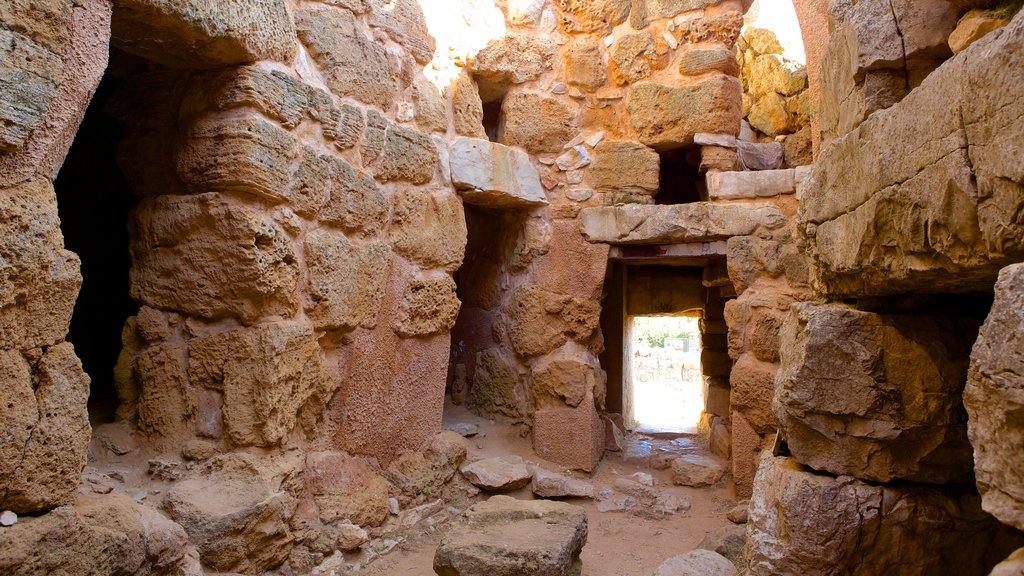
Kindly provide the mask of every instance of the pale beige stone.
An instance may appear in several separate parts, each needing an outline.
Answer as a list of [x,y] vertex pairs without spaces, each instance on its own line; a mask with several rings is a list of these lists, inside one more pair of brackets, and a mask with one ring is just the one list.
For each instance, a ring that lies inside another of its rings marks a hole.
[[365,321],[374,319],[378,314],[392,254],[389,246],[385,242],[354,243],[338,232],[319,230],[309,234],[306,239],[305,251],[308,268],[309,297],[305,305],[306,311],[317,328],[351,330]]
[[418,337],[449,332],[455,324],[461,304],[456,294],[456,283],[448,273],[431,277],[423,276],[412,279],[406,290],[401,310],[395,324],[395,329],[402,337]]
[[521,34],[513,33],[494,40],[476,54],[469,68],[473,78],[480,88],[480,95],[484,101],[492,101],[504,95],[512,86],[535,80],[552,68],[557,46],[552,39],[540,34]]
[[587,176],[587,181],[596,191],[620,194],[631,194],[654,195],[659,191],[660,167],[660,158],[654,150],[637,142],[604,139],[594,149],[594,159]]
[[632,125],[642,143],[657,149],[669,149],[692,144],[695,133],[716,133],[738,135],[741,115],[741,89],[738,79],[716,74],[695,84],[679,87],[672,87],[652,82],[643,82],[635,85],[626,104],[631,116]]
[[342,452],[311,452],[306,458],[303,480],[318,509],[321,522],[345,521],[364,526],[378,526],[387,518],[390,484],[362,458],[354,457]]
[[587,208],[581,212],[581,227],[584,235],[590,242],[605,242],[615,245],[646,244],[664,244],[680,242],[704,242],[751,234],[757,229],[770,230],[781,227],[786,221],[778,207],[766,205],[756,206],[699,202],[679,205],[653,205],[631,204],[611,207]]
[[369,0],[371,12],[368,19],[370,26],[384,30],[391,39],[408,50],[419,64],[427,64],[434,56],[436,41],[431,35],[427,27],[423,10],[418,1],[414,0]]
[[461,201],[455,194],[438,191],[434,192],[412,188],[402,188],[396,193],[391,230],[391,243],[395,252],[424,267],[454,271],[461,265],[465,249],[467,236],[464,212]]
[[[552,152],[561,152],[564,145],[572,139],[577,129],[577,119],[574,110],[560,99],[527,92],[515,92],[506,96],[502,104],[502,119],[499,131],[501,143],[510,146],[519,146],[533,153]],[[544,118],[544,122],[538,122],[537,118]]]

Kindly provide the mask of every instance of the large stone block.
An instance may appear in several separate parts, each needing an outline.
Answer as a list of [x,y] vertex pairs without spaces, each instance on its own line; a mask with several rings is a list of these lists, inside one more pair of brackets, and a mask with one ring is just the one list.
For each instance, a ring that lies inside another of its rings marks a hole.
[[1024,428],[1020,416],[1024,411],[1024,296],[1024,265],[1018,264],[1006,268],[1001,272],[995,288],[995,302],[974,346],[963,399],[968,413],[968,435],[974,447],[975,471],[984,509],[994,515],[1003,522],[1024,530],[1024,462],[1019,451],[1024,444]]
[[630,11],[630,0],[564,0],[558,3],[559,15],[558,23],[562,30],[569,33],[576,32],[606,32],[626,19]]
[[[186,354],[180,346],[172,344],[164,344],[150,347],[138,353],[134,360],[134,371],[137,393],[138,430],[147,437],[154,446],[163,449],[173,449],[194,435],[194,423],[197,410],[194,394],[190,389],[186,373]],[[126,408],[131,406],[132,397],[126,399]]]
[[368,19],[370,26],[384,30],[390,38],[408,50],[419,64],[426,64],[430,62],[434,55],[436,44],[427,27],[424,14],[419,2],[415,0],[369,0],[371,11]]
[[475,138],[459,137],[450,144],[449,153],[452,181],[462,198],[468,203],[483,207],[496,208],[531,208],[547,204],[545,195],[538,172],[525,152],[499,144]]
[[587,176],[587,181],[596,191],[617,194],[636,194],[653,196],[659,191],[660,181],[660,158],[654,150],[637,142],[606,140],[601,141],[594,149],[594,159]]
[[546,253],[536,256],[533,265],[533,273],[540,287],[549,291],[594,300],[600,300],[608,264],[609,246],[602,244],[591,244],[580,233],[576,220],[555,220],[550,227],[550,239]]
[[302,478],[307,490],[317,507],[321,521],[327,523],[346,521],[362,526],[380,526],[388,516],[388,499],[392,486],[363,459],[340,452],[312,452],[307,455]]
[[547,153],[561,152],[563,145],[570,141],[576,131],[576,115],[573,109],[560,99],[527,92],[515,92],[506,96],[502,104],[502,119],[499,128],[499,138],[501,143],[510,146],[518,146],[535,153],[549,152]]
[[[13,30],[5,29],[0,32],[0,104],[0,152],[9,153],[17,151],[33,131],[43,126],[51,102],[57,94],[57,88],[63,78],[61,54],[55,53],[45,45]],[[60,26],[59,13],[66,11],[57,6],[52,7],[58,8],[58,20],[53,24],[61,30],[61,36],[67,36],[67,22]],[[70,1],[66,10],[70,13]]]
[[511,86],[535,80],[552,68],[557,46],[553,40],[540,34],[518,34],[512,33],[492,41],[478,53],[471,63],[470,70],[480,89],[480,96],[486,101],[491,101],[504,95]]
[[872,115],[858,129],[826,146],[804,185],[801,206],[801,224],[810,241],[817,289],[830,296],[840,298],[916,292],[977,292],[989,289],[1000,267],[1024,258],[1024,229],[1011,217],[1024,203],[1021,191],[1024,177],[1019,158],[1007,153],[1024,131],[1019,102],[1006,95],[1024,79],[1024,51],[1019,40],[1024,34],[1024,18],[1017,17],[1008,27],[993,33],[945,63],[897,105]]
[[387,243],[378,241],[361,244],[355,244],[340,233],[320,229],[307,235],[305,248],[310,294],[309,300],[305,305],[306,311],[318,329],[340,330],[351,330],[363,322],[377,317],[388,274],[392,253]]
[[966,420],[961,397],[968,364],[968,351],[978,325],[970,318],[886,315],[858,311],[839,305],[806,304],[794,304],[781,332],[782,365],[777,376],[774,407],[794,458],[816,469],[883,483],[899,479],[935,483],[971,481],[972,450],[966,435]]
[[759,206],[697,202],[677,205],[652,205],[632,204],[610,207],[587,208],[581,211],[582,231],[587,240],[593,242],[603,242],[615,245],[646,244],[668,244],[684,242],[706,242],[753,234],[756,230],[773,230],[785,225],[785,218],[780,209],[772,205]]
[[438,160],[438,151],[433,141],[428,135],[418,131],[396,125],[390,123],[386,132],[381,162],[375,175],[383,181],[396,180],[403,180],[418,184],[426,184],[432,180]]
[[433,191],[402,187],[396,194],[390,234],[392,247],[397,253],[425,268],[440,268],[450,272],[458,269],[463,260],[467,239],[467,233],[464,210],[460,198],[449,192]]
[[358,22],[350,11],[323,7],[313,8],[298,9],[295,19],[298,35],[323,73],[327,85],[336,96],[353,98],[361,102],[387,110],[391,107],[398,86],[395,74],[392,70],[384,47],[364,35]]
[[196,576],[203,574],[195,547],[188,540],[188,536],[182,527],[154,510],[124,495],[107,494],[83,496],[73,505],[63,506],[42,516],[21,518],[17,524],[4,529],[4,537],[0,541],[0,572],[22,576],[44,576],[52,574],[136,574]]
[[594,470],[604,453],[605,447],[605,425],[595,407],[593,394],[587,393],[581,402],[575,407],[546,408],[537,410],[534,414],[533,443],[534,451],[539,457],[566,467],[589,472]]
[[288,2],[284,0],[231,0],[214,4],[201,0],[119,0],[114,7],[112,26],[113,43],[121,49],[170,67],[212,68],[261,60],[291,61],[295,54],[295,28]]
[[470,508],[457,519],[449,532],[444,537],[433,559],[434,573],[443,576],[509,576],[528,573],[537,576],[578,576],[582,569],[580,554],[587,538],[587,518],[583,508],[564,503],[540,500],[536,501],[523,501],[505,496],[495,496]]
[[513,292],[508,308],[508,334],[514,350],[523,357],[537,356],[548,353],[564,344],[570,337],[580,343],[586,343],[598,328],[600,312],[600,305],[597,301],[550,292],[535,284],[525,284]]
[[741,413],[752,428],[759,434],[773,433],[778,426],[778,421],[772,410],[772,402],[777,365],[767,362],[760,361],[751,354],[744,354],[736,361],[728,375],[731,387],[730,398],[732,410]]
[[589,395],[603,402],[607,376],[593,357],[581,351],[574,354],[570,353],[545,356],[531,367],[532,391],[536,406],[540,408],[560,408],[565,406],[576,407]]
[[606,83],[607,79],[601,49],[589,41],[578,41],[569,45],[563,54],[565,63],[564,70],[566,82],[592,92]]
[[477,353],[470,388],[474,406],[483,413],[501,414],[513,418],[520,418],[529,412],[526,390],[521,384],[513,363],[497,348],[488,348]]
[[0,190],[0,259],[0,349],[29,349],[47,345],[64,340],[82,280],[78,255],[65,250],[57,212],[56,197],[49,179],[37,179],[11,189]]
[[457,134],[474,138],[488,138],[482,125],[483,117],[483,109],[478,85],[468,73],[463,72],[452,82],[451,93],[453,117],[453,126]]
[[226,454],[214,458],[185,479],[174,484],[166,493],[162,506],[172,519],[181,525],[199,550],[204,565],[218,572],[260,573],[274,569],[285,561],[298,536],[292,532],[288,521],[296,509],[296,500],[282,489],[272,470],[265,469],[259,457],[247,454]]
[[86,406],[88,400],[90,379],[83,371],[70,343],[61,343],[41,351],[37,349],[24,354],[14,350],[0,351],[0,397],[5,407],[4,433],[0,448],[0,459],[7,464],[0,471],[0,507],[20,513],[36,512],[69,503],[74,499],[82,469],[86,461],[86,452],[91,431]]
[[299,410],[314,398],[322,405],[326,403],[328,379],[322,368],[318,343],[311,327],[303,322],[284,321],[267,323],[191,339],[189,343],[189,371],[193,385],[223,390],[223,417],[228,436],[236,446],[273,446],[281,443],[296,425]]
[[132,268],[130,272],[130,293],[132,298],[155,308],[174,310],[209,319],[233,317],[250,324],[261,316],[275,314],[288,315],[297,309],[295,290],[299,276],[296,256],[284,229],[252,209],[215,193],[190,196],[164,196],[144,200],[136,207],[130,220]]
[[387,199],[381,191],[379,186],[372,177],[358,171],[342,159],[332,155],[327,157],[330,178],[329,187],[329,198],[318,213],[318,220],[323,223],[337,226],[348,232],[362,232],[373,235],[382,228],[388,216],[390,206]]
[[842,573],[852,576],[886,574],[906,576],[931,573],[983,576],[1021,543],[1022,535],[999,524],[981,510],[978,494],[965,487],[938,488],[909,485],[880,485],[868,484],[846,476],[836,477],[817,474],[801,466],[793,458],[773,457],[766,452],[762,457],[750,503],[746,555],[751,576],[772,576],[780,574],[811,576]]
[[455,324],[461,304],[456,294],[456,285],[450,274],[442,273],[435,276],[423,276],[412,279],[406,289],[400,314],[394,325],[396,332],[405,337],[419,337],[449,332]]
[[635,84],[627,104],[633,127],[642,143],[659,150],[676,148],[692,144],[695,133],[708,133],[738,135],[741,117],[741,86],[738,79],[722,75],[714,75],[695,84],[678,87],[672,87],[650,82]]
[[257,64],[230,68],[207,75],[196,75],[196,84],[189,87],[193,93],[209,100],[217,110],[225,111],[236,108],[254,108],[288,128],[294,128],[306,118],[321,124],[327,137],[334,140],[339,137],[337,126],[342,120],[342,112],[336,108],[330,95],[323,90],[312,86],[288,73],[264,68]]

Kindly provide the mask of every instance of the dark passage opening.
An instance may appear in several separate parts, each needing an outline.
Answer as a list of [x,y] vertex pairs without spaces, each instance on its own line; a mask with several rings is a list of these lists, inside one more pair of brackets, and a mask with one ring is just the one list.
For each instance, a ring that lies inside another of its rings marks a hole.
[[660,160],[660,190],[655,196],[655,204],[680,204],[697,202],[702,199],[700,188],[702,181],[699,173],[700,159],[700,147],[691,147],[663,151],[659,152]]
[[128,271],[130,266],[127,224],[128,213],[137,201],[115,160],[115,148],[122,135],[121,126],[102,109],[115,89],[116,81],[106,74],[90,104],[66,159],[55,181],[59,215],[66,247],[80,256],[83,284],[74,309],[68,336],[91,379],[89,406],[91,419],[96,423],[112,421],[118,403],[113,378],[113,371],[121,346],[121,331],[125,320],[136,312],[137,306],[129,297]]
[[499,99],[482,103],[483,113],[482,123],[486,134],[489,140],[493,142],[498,142],[503,101],[503,97]]

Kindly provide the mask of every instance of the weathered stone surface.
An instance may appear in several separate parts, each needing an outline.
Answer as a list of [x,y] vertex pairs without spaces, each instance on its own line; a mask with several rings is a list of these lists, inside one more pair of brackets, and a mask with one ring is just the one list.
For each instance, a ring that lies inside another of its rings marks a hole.
[[472,403],[483,413],[499,413],[511,417],[520,417],[528,412],[528,407],[525,403],[525,399],[521,400],[520,395],[525,396],[525,391],[519,389],[519,380],[510,361],[496,348],[490,348],[477,353],[475,360],[475,368],[471,384]]
[[796,193],[796,171],[792,169],[780,170],[737,172],[709,173],[706,178],[708,194],[711,199],[720,200],[771,197]]
[[273,446],[283,441],[295,426],[300,408],[319,394],[321,403],[326,402],[326,376],[322,369],[319,349],[313,330],[303,321],[272,322],[196,338],[189,342],[189,374],[193,385],[223,390],[223,416],[228,435],[235,445]]
[[626,19],[630,10],[630,0],[562,0],[557,5],[559,12],[558,25],[566,32],[606,32]]
[[653,195],[659,191],[660,165],[660,158],[654,150],[636,142],[626,141],[602,140],[594,149],[594,160],[589,170],[587,181],[596,191],[618,194],[630,194]]
[[321,521],[327,523],[346,521],[363,526],[379,526],[388,516],[388,499],[391,485],[362,458],[354,457],[342,452],[312,452],[307,455],[303,478],[306,488],[317,507]]
[[30,349],[61,341],[67,332],[82,279],[79,271],[80,263],[78,256],[65,249],[57,212],[56,197],[50,181],[39,179],[0,192],[0,262],[4,262],[0,277],[0,349]]
[[266,314],[287,314],[295,310],[297,303],[294,292],[298,277],[296,258],[286,234],[280,227],[249,208],[232,202],[219,194],[212,193],[193,196],[165,196],[143,200],[134,211],[130,224],[133,266],[130,272],[132,298],[156,308],[176,310],[211,319],[234,316],[246,323]]
[[256,116],[241,117],[209,117],[192,127],[177,160],[178,174],[190,190],[196,193],[213,192],[243,192],[278,202],[289,200],[291,167],[298,155],[297,139],[286,131]]
[[382,228],[387,218],[389,210],[388,201],[373,178],[358,171],[342,159],[334,156],[327,156],[330,177],[329,188],[329,199],[318,213],[318,220],[323,223],[338,226],[348,232],[364,232],[372,235]]
[[[914,316],[884,316],[835,305],[794,304],[781,332],[782,365],[776,381],[775,410],[793,455],[803,463],[820,470],[881,482],[903,479],[932,483],[970,481],[972,450],[966,439],[966,416],[960,405],[968,361],[967,352],[977,324],[969,319]],[[835,395],[835,383],[841,380],[848,393]]]
[[737,149],[739,162],[743,169],[754,171],[771,171],[783,169],[785,148],[781,143],[775,142],[757,143],[741,141],[737,143]]
[[736,568],[728,559],[714,551],[702,549],[697,549],[686,553],[672,557],[662,563],[655,571],[654,576],[736,576],[737,572]]
[[390,123],[387,129],[381,162],[376,171],[376,176],[383,181],[396,180],[410,181],[414,184],[426,184],[432,179],[438,159],[438,151],[432,139],[426,134]]
[[734,52],[720,48],[695,48],[683,52],[679,62],[679,73],[685,75],[698,76],[709,72],[718,71],[730,76],[739,76],[739,65]]
[[581,357],[578,353],[550,354],[536,362],[531,368],[532,390],[537,408],[569,406],[576,407],[590,394],[598,398],[603,398],[606,382],[606,375],[597,363]]
[[772,433],[778,427],[778,421],[772,410],[772,401],[777,365],[768,362],[760,361],[752,354],[745,354],[736,361],[728,375],[731,386],[730,399],[732,409],[741,413],[753,429],[760,434]]
[[[295,17],[298,36],[322,71],[327,85],[336,96],[355,98],[361,102],[387,110],[391,107],[397,87],[397,79],[390,67],[384,47],[363,35],[360,26],[351,12],[323,7],[297,9]],[[403,1],[403,5],[416,3]]]
[[511,455],[501,457],[487,458],[463,465],[460,469],[461,474],[474,485],[487,491],[496,492],[515,490],[524,486],[533,478],[533,472],[519,456]]
[[716,485],[725,475],[728,468],[728,461],[722,459],[710,454],[691,453],[681,456],[673,460],[671,464],[673,483],[676,485],[697,487]]
[[182,347],[176,344],[161,344],[142,350],[135,359],[134,365],[137,393],[138,430],[146,435],[150,442],[163,449],[178,446],[191,437],[197,409],[194,394],[190,391],[186,370],[186,356]]
[[305,305],[306,311],[318,329],[332,329],[352,330],[362,322],[375,318],[379,310],[391,258],[391,249],[385,242],[372,242],[364,244],[355,244],[340,233],[318,229],[307,236],[305,246],[306,260],[309,267],[309,300]]
[[578,342],[585,343],[598,327],[600,306],[597,302],[582,298],[562,295],[547,291],[535,284],[524,284],[513,293],[508,309],[508,332],[514,350],[523,357],[530,357],[545,354],[564,344],[570,337]]
[[[786,100],[779,94],[772,92],[756,100],[750,109],[747,118],[752,127],[768,136],[773,137],[789,132],[793,129],[793,120],[787,109]],[[748,166],[752,169],[759,169],[752,166]]]
[[767,230],[776,229],[784,224],[785,218],[777,207],[768,205],[758,206],[698,202],[679,205],[650,205],[632,204],[610,207],[588,208],[581,211],[582,231],[588,241],[609,243],[615,245],[644,244],[665,244],[681,242],[704,242],[752,234],[758,229]]
[[121,49],[170,67],[211,68],[260,60],[291,61],[295,54],[295,26],[286,0],[233,0],[216,6],[200,0],[124,0],[115,3],[112,22],[112,35],[115,45]]
[[474,505],[463,513],[444,537],[435,555],[433,564],[434,570],[439,576],[510,576],[527,573],[538,576],[577,576],[581,573],[582,563],[579,556],[587,538],[587,520],[585,510],[565,503],[539,500],[533,501],[521,501],[505,496],[493,496],[488,500]]
[[538,34],[517,34],[513,33],[492,41],[477,54],[470,66],[470,70],[480,89],[480,95],[485,102],[497,99],[507,92],[511,86],[535,80],[552,67],[557,45],[549,38]]
[[627,34],[618,38],[611,48],[610,53],[614,76],[618,84],[631,84],[648,77],[652,75],[655,70],[664,67],[663,60],[655,49],[653,35],[647,31]]
[[[533,153],[552,152],[560,152],[563,146],[572,138],[576,131],[576,116],[573,110],[562,100],[528,92],[515,92],[508,95],[502,103],[502,119],[499,131],[501,143],[510,146],[519,146]],[[544,118],[545,122],[538,122],[536,118]]]
[[737,43],[744,21],[743,15],[739,10],[731,9],[716,15],[685,19],[677,25],[673,35],[681,45],[703,43],[716,44],[724,46],[733,46]]
[[607,79],[601,50],[595,45],[588,41],[577,41],[569,45],[563,54],[565,64],[564,69],[565,79],[568,84],[582,88],[588,91],[593,91],[606,83]]
[[1016,576],[1024,572],[1024,547],[1016,551],[1005,560],[994,567],[988,576]]
[[201,576],[203,572],[199,564],[198,555],[181,526],[126,496],[108,494],[81,497],[73,506],[67,505],[35,518],[22,518],[16,525],[4,528],[4,536],[0,541],[0,568],[4,573],[28,576],[43,576],[49,574],[150,574],[156,576]]
[[951,49],[955,54],[961,52],[976,41],[991,32],[1009,24],[1009,20],[982,10],[975,9],[970,11],[960,18],[954,31],[950,34],[948,42]]
[[424,15],[419,2],[415,0],[370,0],[371,13],[368,19],[370,26],[384,30],[390,38],[410,51],[418,64],[426,64],[432,60],[435,51],[436,43],[427,28]]
[[20,513],[34,512],[70,503],[75,495],[81,470],[85,463],[90,430],[86,408],[90,379],[83,371],[71,345],[66,342],[49,347],[43,352],[36,350],[23,354],[15,350],[0,351],[0,398],[6,408],[3,440],[0,444],[0,459],[9,464],[0,471],[0,507]]
[[456,295],[456,283],[448,273],[437,276],[422,276],[413,279],[406,289],[401,310],[395,324],[395,329],[402,337],[418,337],[449,332],[455,324],[461,304]]
[[413,102],[416,108],[416,122],[418,127],[426,132],[445,132],[448,127],[448,113],[446,103],[434,85],[424,77],[418,77],[415,81],[413,88]]
[[525,152],[485,140],[462,137],[453,140],[449,148],[452,182],[467,203],[490,208],[533,208],[547,203],[538,172]]
[[[962,487],[937,488],[908,485],[872,485],[845,476],[837,477],[816,474],[801,466],[793,458],[773,457],[767,451],[762,457],[751,502],[746,554],[751,576],[765,576],[781,574],[822,575],[839,572],[852,575],[950,573],[982,576],[1020,544],[1022,535],[999,524],[981,510],[978,494]],[[927,522],[914,521],[927,518]]]
[[163,509],[183,527],[200,552],[204,564],[217,571],[258,572],[274,569],[285,560],[297,536],[291,532],[288,521],[295,509],[296,500],[284,492],[262,467],[257,457],[245,454],[227,454],[213,458],[189,478],[176,483],[168,490],[163,502]]
[[457,432],[443,431],[432,436],[417,450],[409,450],[402,453],[386,470],[386,475],[405,495],[413,498],[423,495],[436,494],[455,474],[466,458],[467,452],[467,443]]
[[533,443],[534,451],[538,456],[566,467],[587,472],[593,471],[604,454],[605,446],[605,425],[595,407],[593,394],[588,394],[577,407],[548,408],[538,409],[534,414]]
[[695,133],[717,133],[738,135],[741,115],[741,87],[738,79],[722,75],[715,75],[692,85],[675,88],[651,82],[636,83],[627,104],[633,126],[641,142],[656,149],[671,149],[691,144]]
[[[62,32],[58,35],[47,37],[36,31],[35,38],[27,37],[15,30],[6,29],[0,32],[0,78],[0,131],[0,153],[12,153],[22,147],[31,132],[43,126],[51,101],[56,97],[58,84],[63,80],[61,53],[55,53],[43,43],[50,41],[58,41],[61,36],[66,37],[71,6],[69,2],[54,2],[49,5],[41,4],[44,13],[37,16],[54,18],[53,25]],[[3,7],[3,22],[8,23],[13,16],[9,11],[18,9],[27,10],[27,6],[12,5]]]
[[733,562],[742,566],[746,565],[744,554],[746,539],[746,531],[744,526],[724,525],[711,531],[698,543],[697,548],[714,551]]
[[398,253],[425,268],[440,268],[450,272],[458,269],[463,259],[467,238],[464,210],[461,201],[454,194],[438,191],[434,192],[412,188],[403,188],[397,191],[390,232],[392,247]]
[[590,483],[567,476],[551,472],[539,467],[534,467],[531,483],[531,489],[534,494],[542,498],[561,498],[565,497],[594,498],[595,493],[594,486]]
[[757,99],[773,93],[785,96],[793,96],[807,87],[807,76],[806,67],[799,63],[774,54],[763,54],[752,61],[749,82],[749,93]]
[[968,413],[968,435],[974,447],[975,471],[984,509],[1005,523],[1024,530],[1024,468],[1019,453],[1024,432],[1016,416],[1024,409],[1024,315],[1024,265],[1016,264],[1002,270],[995,287],[995,302],[974,346],[964,396],[964,403]]
[[456,133],[465,136],[486,139],[487,137],[482,124],[483,118],[483,109],[479,89],[476,83],[468,73],[462,72],[454,81],[452,87],[452,98],[453,124]]
[[776,304],[785,302],[809,300],[812,296],[808,286],[808,262],[798,245],[794,228],[791,224],[774,231],[771,237],[762,238],[757,236],[739,236],[728,239],[726,247],[728,272],[730,280],[738,294],[742,294],[761,279],[765,280],[769,279],[784,278],[785,282],[779,285],[774,294]]

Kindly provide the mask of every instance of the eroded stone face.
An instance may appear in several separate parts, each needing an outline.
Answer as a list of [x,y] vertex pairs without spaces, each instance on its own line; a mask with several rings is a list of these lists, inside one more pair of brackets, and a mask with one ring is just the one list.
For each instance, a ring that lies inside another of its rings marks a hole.
[[390,484],[363,459],[351,456],[343,452],[314,452],[307,455],[303,479],[319,511],[320,520],[327,523],[344,520],[363,526],[378,526],[387,518]]
[[218,194],[211,193],[192,196],[166,196],[143,200],[134,210],[131,225],[131,251],[133,262],[130,277],[132,297],[153,307],[178,311],[209,319],[232,317],[248,323],[263,315],[288,314],[295,311],[298,304],[295,293],[298,276],[296,256],[284,230],[278,225],[249,207],[234,202]]
[[[782,362],[776,383],[774,407],[793,455],[801,462],[819,470],[882,482],[903,479],[932,483],[971,481],[972,450],[966,439],[966,416],[960,404],[967,366],[967,355],[976,325],[972,320],[954,317],[888,316],[858,311],[838,305],[795,304],[784,324],[781,337]],[[844,394],[836,394],[836,381],[843,381]]]
[[460,200],[453,194],[406,188],[401,188],[396,195],[391,230],[391,242],[395,252],[427,268],[439,268],[450,271],[456,270],[461,265],[465,249],[467,236],[464,212]]
[[695,133],[708,133],[738,135],[741,116],[741,87],[738,79],[716,74],[696,84],[679,87],[673,87],[651,82],[643,82],[635,85],[627,104],[633,126],[641,142],[656,149],[672,149],[692,144]]
[[[839,570],[852,575],[898,573],[912,566],[914,570],[945,572],[983,576],[1020,544],[1021,534],[1000,525],[981,510],[978,495],[960,487],[942,488],[869,484],[844,476],[838,478],[814,473],[791,458],[773,457],[767,452],[762,457],[750,505],[746,554],[750,574],[757,576],[782,574],[823,575]],[[927,524],[912,521],[920,518],[929,518]]]
[[984,509],[1005,523],[1024,530],[1024,469],[1019,453],[1024,434],[1017,416],[1024,408],[1024,315],[1024,265],[1016,264],[1002,270],[995,288],[995,302],[974,346],[963,400],[969,416],[968,434],[974,447],[975,471]]
[[375,318],[379,310],[391,259],[391,248],[384,242],[355,243],[339,233],[322,230],[308,234],[305,248],[307,264],[309,268],[309,285],[310,295],[305,307],[317,328],[335,330],[352,330],[362,322]]
[[[501,143],[510,146],[518,146],[535,153],[548,152],[560,152],[563,146],[574,136],[576,129],[576,115],[574,110],[561,100],[527,92],[515,92],[506,96],[502,104],[502,120],[499,133]],[[544,118],[544,122],[538,122],[536,118]]]

